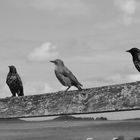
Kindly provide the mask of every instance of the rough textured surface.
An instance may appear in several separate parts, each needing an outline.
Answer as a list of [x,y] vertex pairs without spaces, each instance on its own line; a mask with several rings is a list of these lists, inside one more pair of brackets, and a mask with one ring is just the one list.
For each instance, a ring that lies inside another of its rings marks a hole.
[[140,109],[140,82],[135,82],[133,83],[129,83],[117,85],[107,86],[96,88],[84,89],[81,91],[74,91],[62,92],[43,94],[31,96],[19,97],[14,97],[2,99],[0,99],[0,118],[24,117],[38,116],[55,115],[63,114],[84,113],[112,111],[116,111],[136,109]]

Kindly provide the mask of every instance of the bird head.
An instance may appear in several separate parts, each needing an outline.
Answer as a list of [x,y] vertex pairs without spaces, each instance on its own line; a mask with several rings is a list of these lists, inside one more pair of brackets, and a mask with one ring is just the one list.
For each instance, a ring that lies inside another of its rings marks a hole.
[[54,60],[49,62],[56,64],[54,65],[58,66],[64,66],[64,64],[62,60],[58,59]]
[[7,66],[9,67],[9,71],[12,73],[17,73],[16,67],[12,65],[11,66]]
[[125,51],[131,53],[133,55],[140,54],[140,50],[137,48],[130,48],[132,49]]

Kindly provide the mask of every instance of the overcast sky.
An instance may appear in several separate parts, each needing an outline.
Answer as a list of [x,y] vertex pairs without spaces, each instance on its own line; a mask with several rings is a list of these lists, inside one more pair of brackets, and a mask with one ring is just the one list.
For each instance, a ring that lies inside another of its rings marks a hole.
[[64,60],[65,64],[75,75],[84,86],[84,88],[120,83],[135,81],[140,79],[140,75],[135,68],[131,60],[131,56],[125,52],[127,50],[133,47],[139,47],[140,43],[140,2],[137,0],[0,0],[0,78],[0,96],[3,97],[12,96],[5,82],[8,71],[8,65],[15,65],[23,81],[25,91],[25,95],[35,94],[39,94],[47,92],[56,91],[64,89],[62,85],[57,80],[54,74],[54,65],[48,61],[58,58]]

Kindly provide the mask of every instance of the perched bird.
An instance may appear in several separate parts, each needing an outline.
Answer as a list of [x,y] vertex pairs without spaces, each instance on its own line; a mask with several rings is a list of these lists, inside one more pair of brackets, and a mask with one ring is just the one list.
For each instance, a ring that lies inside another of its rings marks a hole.
[[134,65],[135,65],[136,69],[140,72],[140,50],[137,48],[130,48],[132,49],[125,51],[131,53]]
[[81,86],[83,86],[77,79],[73,74],[64,64],[62,60],[58,59],[57,59],[53,61],[49,61],[55,64],[55,74],[57,78],[60,82],[61,84],[68,87],[65,91],[68,91],[71,86],[75,86],[76,87],[80,90],[82,90]]
[[16,68],[14,67],[16,66],[9,66],[9,72],[7,76],[6,82],[12,94],[12,96],[16,96],[16,94],[19,96],[24,96],[23,87],[21,79],[17,72]]

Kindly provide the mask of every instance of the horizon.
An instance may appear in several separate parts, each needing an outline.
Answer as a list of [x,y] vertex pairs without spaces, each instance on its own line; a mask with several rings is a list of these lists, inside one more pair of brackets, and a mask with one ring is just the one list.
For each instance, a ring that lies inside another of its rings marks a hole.
[[[140,111],[135,111],[135,110],[133,111],[125,111],[125,114],[123,111],[121,112],[105,113],[95,114],[97,113],[93,114],[89,114],[73,115],[67,115],[66,113],[66,116],[73,116],[77,118],[78,117],[85,118],[89,118],[91,117],[95,119],[95,118],[100,117],[105,117],[109,120],[115,120],[113,121],[117,120],[121,120],[119,121],[124,120],[135,119],[140,118],[139,113],[140,115]],[[28,118],[21,118],[21,120],[30,121],[41,121],[52,120],[58,117],[61,117],[61,115],[57,115],[59,116],[44,117]],[[132,116],[132,112],[134,114],[135,112],[135,117],[133,114]]]

